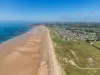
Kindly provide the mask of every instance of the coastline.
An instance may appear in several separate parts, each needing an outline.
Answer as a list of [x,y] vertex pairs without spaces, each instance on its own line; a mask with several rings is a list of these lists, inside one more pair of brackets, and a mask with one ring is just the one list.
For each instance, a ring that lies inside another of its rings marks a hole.
[[52,42],[50,35],[50,33],[47,27],[43,26],[44,27],[40,27],[45,31],[43,31],[42,38],[42,42],[40,54],[41,54],[40,63],[38,71],[38,75],[62,75],[61,70],[61,68],[57,60],[54,50]]
[[12,51],[15,47],[20,46],[24,44],[25,44],[25,43],[27,40],[28,39],[33,35],[35,35],[36,29],[35,28],[37,27],[35,27],[26,32],[18,36],[15,36],[15,37],[4,42],[0,44],[0,62],[2,58],[2,57],[6,55],[8,53]]
[[0,54],[0,75],[37,75],[37,73],[39,62],[40,51],[41,39],[41,33],[39,29],[40,28],[36,26],[35,29],[33,28],[27,32],[19,36],[9,40],[8,41],[3,43],[4,44],[0,44],[0,51],[1,49]]
[[14,37],[10,39],[8,39],[8,40],[1,43],[0,44],[0,45],[11,41],[12,40],[13,40],[21,36],[29,33],[33,30],[35,29],[33,28],[29,30],[24,33],[23,33],[20,35]]
[[0,75],[61,75],[59,65],[56,59],[55,53],[54,52],[52,43],[49,32],[48,28],[44,26],[39,26],[35,27],[35,29],[32,29],[26,33],[8,41],[3,43],[4,44],[0,44],[0,51],[1,49],[0,56]]

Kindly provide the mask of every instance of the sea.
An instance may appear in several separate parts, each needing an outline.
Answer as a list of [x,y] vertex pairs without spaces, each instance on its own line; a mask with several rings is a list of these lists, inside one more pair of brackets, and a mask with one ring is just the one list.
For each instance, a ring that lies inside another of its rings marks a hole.
[[20,35],[30,30],[32,27],[31,28],[28,24],[30,23],[24,22],[0,22],[0,44],[8,40]]

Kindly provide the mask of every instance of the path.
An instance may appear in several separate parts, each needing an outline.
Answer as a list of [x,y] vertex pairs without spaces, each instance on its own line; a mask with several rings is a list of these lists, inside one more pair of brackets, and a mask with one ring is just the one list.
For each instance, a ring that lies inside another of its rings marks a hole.
[[[70,60],[68,61],[67,59],[67,62],[76,67],[80,69],[87,69],[85,70],[90,69],[96,69],[100,70],[100,68],[87,68],[79,67],[74,61]],[[75,57],[78,62],[79,62],[78,58],[73,50],[70,49],[72,53]]]

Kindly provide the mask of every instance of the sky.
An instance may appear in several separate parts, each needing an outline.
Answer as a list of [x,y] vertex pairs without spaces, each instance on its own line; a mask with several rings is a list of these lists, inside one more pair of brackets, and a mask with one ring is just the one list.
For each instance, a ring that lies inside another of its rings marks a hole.
[[79,21],[77,22],[83,21],[81,22],[85,21],[100,22],[100,0],[0,0],[0,18],[1,22],[3,20],[16,20],[31,21],[35,21],[52,22],[61,21],[61,22],[65,21],[63,22],[72,21],[70,22],[75,21]]

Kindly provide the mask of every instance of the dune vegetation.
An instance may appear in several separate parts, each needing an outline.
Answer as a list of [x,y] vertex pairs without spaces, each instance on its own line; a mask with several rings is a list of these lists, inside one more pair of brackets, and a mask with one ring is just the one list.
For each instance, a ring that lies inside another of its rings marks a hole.
[[[56,28],[52,27],[48,27],[50,32],[53,43],[54,48],[55,52],[56,55],[59,63],[60,63],[62,70],[63,75],[100,75],[100,50],[99,50],[87,42],[86,41],[76,40],[78,41],[74,40],[67,41],[69,40],[63,40],[61,36],[56,30],[57,26]],[[100,47],[100,43],[97,43],[95,42],[96,45]]]

